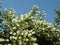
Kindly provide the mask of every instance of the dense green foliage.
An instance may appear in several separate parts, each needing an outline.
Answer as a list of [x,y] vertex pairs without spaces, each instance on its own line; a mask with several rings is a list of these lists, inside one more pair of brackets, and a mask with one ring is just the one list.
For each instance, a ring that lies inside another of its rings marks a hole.
[[[8,45],[60,45],[60,29],[54,26],[53,24],[50,23],[45,20],[46,15],[44,11],[43,12],[38,11],[38,7],[37,6],[33,6],[31,9],[29,13],[23,15],[19,15],[18,17],[15,16],[15,13],[14,10],[12,9],[8,11],[8,10],[5,10],[3,13],[4,14],[3,19],[4,19],[4,28],[5,29],[3,34],[7,39],[3,41],[10,41],[10,44],[8,44]],[[6,33],[8,33],[6,34]],[[5,35],[4,34],[5,34]],[[7,45],[7,44],[6,45]]]

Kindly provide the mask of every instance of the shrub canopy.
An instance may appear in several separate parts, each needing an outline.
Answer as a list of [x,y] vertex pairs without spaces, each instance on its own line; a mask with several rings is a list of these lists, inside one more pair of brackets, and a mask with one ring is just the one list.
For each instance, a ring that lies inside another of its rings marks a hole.
[[[14,9],[8,10],[10,11],[6,10],[2,13],[4,13],[3,20],[4,18],[4,24],[3,22],[4,26],[4,31],[3,35],[8,39],[6,40],[11,42],[11,44],[16,45],[60,45],[60,29],[56,27],[52,24],[48,22],[45,20],[46,14],[43,10],[43,12],[38,11],[38,7],[37,6],[33,6],[30,11],[31,12],[26,13],[28,14],[19,15],[17,18],[15,15]],[[4,41],[6,41],[5,39]]]

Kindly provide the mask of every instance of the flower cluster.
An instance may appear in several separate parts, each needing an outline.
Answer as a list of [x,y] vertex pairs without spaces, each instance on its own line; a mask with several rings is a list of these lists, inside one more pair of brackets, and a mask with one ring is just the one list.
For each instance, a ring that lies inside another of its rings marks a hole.
[[[14,10],[12,9],[9,11],[6,10],[6,11],[4,11],[4,14],[5,16],[4,16],[4,28],[5,28],[5,31],[3,35],[5,35],[5,37],[8,36],[8,39],[6,41],[9,41],[11,43],[11,45],[13,44],[13,45],[60,45],[60,28],[55,27],[54,25],[46,21],[45,21],[45,12],[44,11],[42,12],[41,13],[39,11],[37,11],[37,6],[33,6],[29,13],[23,15],[20,15],[19,17],[16,17],[14,16]],[[3,39],[1,38],[1,41],[3,41]],[[8,34],[6,35],[6,34]],[[12,42],[12,43],[11,42]],[[10,45],[10,44],[9,45]]]
[[[15,33],[11,32],[9,33],[13,35],[11,36],[10,37],[11,41],[12,39],[13,44],[16,44],[18,42],[19,45],[33,45],[37,44],[38,45],[36,42],[37,38],[32,35],[35,34],[35,31],[31,30],[30,31],[28,30],[18,30],[16,33],[14,32]],[[17,42],[16,43],[16,41],[17,41]]]

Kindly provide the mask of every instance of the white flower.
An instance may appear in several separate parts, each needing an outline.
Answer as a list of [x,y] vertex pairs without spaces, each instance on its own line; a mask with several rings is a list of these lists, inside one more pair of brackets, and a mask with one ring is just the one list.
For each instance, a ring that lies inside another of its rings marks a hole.
[[33,12],[33,10],[29,11],[32,12]]
[[58,28],[56,31],[60,32],[60,30]]
[[43,16],[45,15],[43,14],[42,14]]
[[25,15],[26,19],[28,16],[26,13]]
[[18,26],[19,26],[19,24],[15,24]]
[[33,43],[33,45],[39,45],[37,43]]
[[26,41],[29,41],[29,39],[26,39]]
[[21,20],[25,19],[23,17],[25,16],[21,15]]
[[34,7],[39,8],[37,5],[33,5],[32,9]]
[[45,22],[43,21],[39,21],[40,24]]
[[53,28],[53,30],[56,30],[56,28]]
[[60,37],[59,40],[60,42]]
[[6,39],[7,42],[10,40]]
[[14,37],[15,40],[17,40],[17,37]]
[[56,28],[54,26],[51,31],[56,31]]
[[13,27],[13,29],[16,29],[16,27]]
[[46,23],[42,23],[45,25],[46,25]]
[[28,34],[29,38],[32,34],[30,34],[32,33]]
[[49,38],[49,36],[51,35],[47,34]]
[[13,34],[13,32],[10,32],[10,34]]
[[36,41],[38,39],[36,38],[31,37],[32,42],[33,41]]
[[16,35],[16,33],[13,33],[13,35]]
[[9,14],[13,13],[11,12],[13,11],[9,11]]
[[37,13],[36,16],[38,15]]
[[31,16],[32,19],[35,17]]
[[52,25],[52,23],[49,24]]
[[42,28],[42,30],[45,30],[45,28]]
[[44,18],[42,17],[41,15],[40,19]]
[[14,39],[14,36],[13,37]]
[[46,28],[51,28],[53,26],[49,26]]
[[13,23],[18,22],[17,18],[19,17],[17,17],[13,19],[12,20]]
[[10,45],[12,44],[7,44]]
[[19,39],[21,39],[21,36],[19,36]]
[[29,12],[29,16],[31,13],[32,12]]
[[32,34],[35,34],[35,31],[33,31]]
[[13,39],[13,36],[10,36],[10,39]]
[[17,34],[20,34],[20,31],[18,29]]
[[57,34],[58,38],[60,35],[58,34]]
[[46,21],[47,25],[48,25],[51,23],[47,22]]
[[28,33],[27,31],[24,35],[26,35],[24,36],[28,35]]
[[24,35],[22,31],[21,35]]
[[6,41],[2,38],[0,38],[0,42],[2,41]]
[[8,27],[10,26],[9,24]]

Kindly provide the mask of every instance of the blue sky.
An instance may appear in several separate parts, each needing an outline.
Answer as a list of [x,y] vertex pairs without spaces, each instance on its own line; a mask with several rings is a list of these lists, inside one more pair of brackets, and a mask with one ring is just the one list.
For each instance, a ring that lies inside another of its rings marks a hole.
[[49,22],[53,23],[53,18],[54,20],[55,14],[54,9],[59,8],[60,8],[59,5],[60,7],[60,0],[2,0],[2,9],[4,10],[6,7],[9,11],[10,8],[14,8],[16,12],[17,15],[22,14],[28,13],[31,8],[33,5],[36,5],[40,8],[38,10],[42,11],[46,11],[46,20]]

